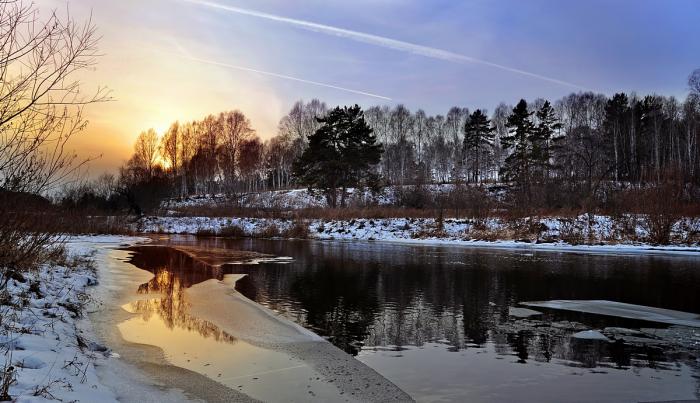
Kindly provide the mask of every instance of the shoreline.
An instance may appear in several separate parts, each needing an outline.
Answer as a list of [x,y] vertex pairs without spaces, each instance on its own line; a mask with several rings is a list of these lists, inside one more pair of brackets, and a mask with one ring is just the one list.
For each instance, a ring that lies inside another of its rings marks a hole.
[[[25,325],[31,323],[31,332],[0,334],[0,346],[7,348],[5,358],[10,358],[17,368],[15,374],[16,382],[9,388],[10,396],[17,401],[55,400],[116,402],[125,400],[149,402],[170,401],[187,401],[183,394],[173,389],[165,389],[160,385],[144,378],[141,371],[125,363],[100,334],[99,317],[104,318],[104,301],[98,296],[110,292],[109,282],[103,283],[101,260],[108,250],[119,245],[146,240],[142,238],[115,236],[97,236],[93,237],[72,237],[64,244],[71,260],[83,262],[73,266],[45,265],[37,272],[28,274],[27,278],[40,286],[40,292],[30,295],[27,306],[7,317],[17,316],[18,323]],[[24,299],[22,289],[27,285],[15,284],[10,294]]]
[[[86,341],[88,347],[76,351],[77,356],[84,358],[92,391],[84,390],[84,385],[75,388],[80,400],[90,401],[99,390],[100,401],[174,402],[179,401],[267,401],[290,392],[300,399],[313,397],[320,400],[371,401],[409,401],[411,397],[379,373],[311,331],[250,300],[235,290],[235,283],[245,275],[227,273],[222,281],[211,279],[194,285],[184,290],[191,317],[213,325],[233,339],[229,349],[210,348],[214,353],[209,358],[224,358],[238,365],[225,372],[201,360],[196,364],[173,362],[173,351],[158,343],[136,341],[124,334],[122,324],[139,319],[141,314],[127,311],[125,306],[146,296],[137,292],[138,286],[154,279],[154,274],[125,261],[133,253],[122,248],[147,243],[153,239],[140,237],[102,236],[72,237],[66,245],[73,255],[90,256],[95,262],[94,275],[89,270],[76,272],[80,277],[87,276],[87,281],[77,283],[76,292],[86,292],[94,299],[85,310],[85,316],[68,319],[65,340],[78,338]],[[464,247],[484,247],[479,245],[429,240],[379,240],[378,242]],[[23,378],[19,397],[30,396],[34,386],[41,386],[41,382]],[[583,251],[589,253],[627,253],[617,248],[606,251],[594,246]],[[533,248],[527,243],[518,249],[551,251],[581,252],[582,250]],[[55,288],[73,280],[59,275]],[[54,352],[59,362],[73,352]],[[216,370],[230,375],[220,379],[216,378]],[[689,253],[666,250],[661,255]],[[496,247],[513,250],[513,246],[507,244]],[[44,336],[45,350],[52,343]],[[60,394],[70,401],[76,395]],[[300,382],[308,385],[309,390],[298,387]],[[28,367],[22,371],[41,371]],[[51,361],[40,355],[46,364]],[[226,350],[239,355],[227,355]],[[643,253],[659,252],[654,249]],[[149,294],[156,298],[162,294]],[[351,242],[341,239],[334,242]]]
[[[145,295],[136,293],[137,286],[154,278],[153,273],[141,269],[123,260],[132,252],[117,250],[106,254],[98,264],[104,288],[112,291],[102,292],[104,308],[90,318],[105,343],[121,355],[121,359],[153,381],[153,387],[166,388],[176,402],[186,397],[210,401],[267,401],[274,398],[274,385],[288,385],[278,396],[295,396],[299,401],[310,398],[352,401],[411,401],[410,397],[382,376],[312,332],[277,315],[243,296],[234,289],[235,281],[241,276],[227,275],[224,281],[209,280],[184,290],[189,308],[186,314],[196,321],[205,323],[234,338],[235,342],[230,346],[223,344],[209,345],[215,352],[205,365],[203,360],[207,353],[198,347],[212,340],[207,338],[196,339],[185,352],[200,359],[185,362],[178,358],[181,352],[167,343],[159,345],[158,338],[138,340],[141,315],[126,310],[125,306],[137,300],[143,300]],[[228,353],[227,361],[240,364],[217,377],[216,360]],[[308,390],[299,386],[302,382],[310,385]],[[158,322],[148,326],[157,326],[153,333],[159,333]],[[366,388],[362,380],[372,380]]]
[[[223,281],[212,279],[195,285],[185,290],[191,304],[192,315],[215,324],[238,340],[275,353],[287,355],[293,369],[316,376],[311,388],[326,388],[327,398],[334,400],[379,402],[400,401],[413,401],[411,397],[383,376],[313,332],[277,314],[247,298],[235,290],[235,282],[245,275],[226,274]],[[275,373],[288,368],[271,369],[268,384],[274,385],[280,381],[275,379]],[[310,397],[304,393],[296,397],[302,399]],[[287,395],[287,399],[297,400],[293,395]],[[263,375],[257,375],[263,381]],[[317,391],[316,398],[320,397]]]
[[[89,314],[89,324],[100,341],[119,355],[109,366],[104,366],[97,371],[109,387],[113,388],[120,401],[145,402],[216,401],[254,402],[255,400],[222,385],[200,374],[174,365],[167,360],[163,350],[156,346],[132,343],[124,339],[116,325],[130,319],[133,315],[122,308],[123,304],[138,298],[136,291],[139,285],[153,278],[153,274],[125,262],[131,252],[119,249],[127,246],[131,246],[150,242],[149,238],[133,238],[131,243],[112,243],[104,246],[95,257],[100,285],[94,288],[92,294],[101,304]],[[90,237],[85,238],[90,242]]]
[[[356,240],[370,242],[384,242],[396,244],[453,247],[484,249],[491,249],[554,252],[604,254],[622,254],[627,255],[644,254],[696,256],[700,257],[700,246],[680,246],[676,245],[662,246],[656,246],[649,244],[631,245],[625,244],[603,245],[575,245],[564,243],[531,243],[515,241],[483,241],[475,240],[471,241],[440,239],[387,239],[383,240]],[[339,241],[354,241],[350,239],[316,239],[322,241],[334,240]]]
[[[684,244],[656,245],[646,242],[616,241],[597,240],[589,243],[570,243],[556,239],[563,230],[555,219],[543,219],[551,228],[540,235],[553,239],[524,239],[520,238],[487,240],[479,239],[465,239],[464,233],[469,230],[471,224],[466,224],[466,220],[446,220],[441,234],[435,235],[435,222],[431,219],[359,219],[347,221],[337,220],[330,221],[317,219],[300,222],[288,219],[231,218],[230,217],[145,217],[139,224],[142,235],[192,235],[208,237],[227,237],[231,228],[235,228],[239,238],[288,239],[306,239],[322,241],[351,241],[384,242],[415,245],[498,249],[582,253],[675,255],[700,256],[700,243]],[[604,217],[600,217],[595,230],[601,233],[610,233],[615,231],[614,226]],[[303,225],[304,237],[294,236],[292,228]],[[685,232],[694,231],[697,224],[693,221]],[[271,227],[277,232],[276,236],[268,236]],[[489,223],[497,231],[499,223]],[[284,236],[287,231],[293,236]]]

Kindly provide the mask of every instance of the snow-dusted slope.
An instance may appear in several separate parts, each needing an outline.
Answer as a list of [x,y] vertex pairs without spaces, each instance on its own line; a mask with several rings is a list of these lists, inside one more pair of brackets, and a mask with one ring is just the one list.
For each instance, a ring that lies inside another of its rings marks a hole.
[[700,230],[700,219],[680,219],[673,227],[671,237],[673,246],[653,246],[647,224],[643,217],[628,217],[623,220],[616,220],[606,216],[582,215],[575,218],[539,218],[505,221],[500,219],[472,220],[446,219],[440,224],[434,219],[357,219],[345,221],[305,220],[213,217],[148,217],[141,220],[138,230],[149,233],[217,235],[225,236],[232,233],[255,237],[288,236],[284,233],[291,228],[300,226],[305,228],[309,238],[318,239],[373,240],[479,246],[518,247],[564,250],[568,249],[630,251],[647,250],[688,253],[700,252],[696,237]]
[[90,258],[95,252],[94,242],[105,241],[117,245],[128,240],[121,237],[93,237],[88,240],[74,240],[66,245],[70,257],[61,265],[45,265],[37,272],[26,276],[26,282],[10,281],[8,289],[11,301],[0,306],[0,350],[4,356],[0,366],[10,367],[14,381],[8,393],[18,402],[50,400],[92,402],[117,402],[118,398],[110,387],[104,385],[97,375],[96,366],[105,365],[113,359],[112,354],[107,348],[96,343],[84,318],[85,311],[91,303],[87,288],[97,284],[97,274]]

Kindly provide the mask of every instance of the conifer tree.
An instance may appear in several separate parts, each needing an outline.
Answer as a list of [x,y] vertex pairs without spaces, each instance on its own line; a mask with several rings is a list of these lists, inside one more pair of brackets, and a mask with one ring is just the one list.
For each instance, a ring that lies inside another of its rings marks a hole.
[[375,178],[372,171],[373,166],[379,163],[383,148],[381,144],[376,144],[376,138],[372,130],[365,121],[363,112],[357,104],[354,107],[337,107],[329,112],[324,118],[316,118],[321,125],[309,138],[308,146],[294,163],[293,173],[301,185],[308,186],[310,190],[317,189],[323,191],[329,205],[334,208],[338,206],[338,189],[341,193],[340,205],[344,206],[347,187],[356,187]]
[[527,102],[523,99],[521,99],[508,118],[507,123],[508,133],[500,139],[503,147],[508,150],[512,150],[509,156],[505,159],[505,163],[501,170],[501,175],[505,181],[512,181],[523,188],[529,200],[530,193],[532,146],[531,140],[534,130],[534,126],[531,118],[533,112],[529,112]]
[[486,151],[493,146],[494,134],[494,130],[490,125],[490,121],[484,113],[479,108],[470,115],[465,124],[463,146],[463,154],[472,156],[472,180],[477,183],[480,179],[480,168],[482,151]]
[[538,123],[530,137],[530,141],[532,145],[532,149],[531,158],[533,163],[538,169],[538,173],[540,177],[547,179],[549,175],[549,170],[551,167],[551,147],[554,134],[562,127],[558,120],[555,112],[549,101],[545,101],[541,107],[536,113]]

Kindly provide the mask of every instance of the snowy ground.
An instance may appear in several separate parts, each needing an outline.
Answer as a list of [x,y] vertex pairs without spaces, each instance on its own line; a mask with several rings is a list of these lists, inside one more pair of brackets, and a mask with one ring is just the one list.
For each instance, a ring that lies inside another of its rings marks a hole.
[[137,230],[148,233],[216,235],[243,234],[247,236],[287,236],[286,232],[297,226],[305,227],[308,232],[308,237],[313,239],[368,240],[489,247],[511,247],[560,250],[635,251],[649,250],[682,253],[700,253],[698,238],[700,231],[700,219],[682,219],[674,224],[671,235],[672,246],[654,246],[645,217],[627,216],[614,219],[606,216],[582,215],[576,218],[539,218],[505,221],[499,219],[471,220],[445,219],[441,225],[433,219],[357,219],[346,221],[307,220],[302,222],[283,219],[210,217],[148,217],[141,220]]
[[95,242],[109,242],[116,245],[134,240],[134,238],[112,237],[75,238],[67,243],[68,256],[62,264],[42,267],[37,273],[28,275],[25,283],[11,281],[8,287],[10,302],[0,305],[0,350],[4,356],[1,364],[6,371],[11,366],[14,381],[9,390],[10,395],[18,402],[51,400],[68,401],[99,402],[118,401],[112,389],[104,385],[98,377],[96,368],[115,358],[109,349],[96,343],[84,318],[86,310],[93,303],[88,292],[89,287],[97,285],[97,273],[91,258],[96,253]]
[[[182,199],[173,199],[165,201],[161,206],[165,211],[175,209],[197,207],[215,207],[235,205],[243,207],[265,209],[291,210],[307,208],[322,208],[328,206],[325,198],[318,193],[312,194],[306,189],[293,189],[289,190],[266,191],[245,193],[234,199],[222,194],[212,194],[192,196]],[[410,192],[414,191],[414,186],[390,186],[384,188],[378,193],[374,193],[367,189],[359,189],[351,188],[347,189],[347,205],[377,205],[381,206],[394,205],[399,201],[401,192]],[[424,186],[424,191],[434,196],[449,194],[454,188],[454,184],[430,184]],[[502,186],[498,184],[483,185],[487,193],[495,197],[502,196]]]

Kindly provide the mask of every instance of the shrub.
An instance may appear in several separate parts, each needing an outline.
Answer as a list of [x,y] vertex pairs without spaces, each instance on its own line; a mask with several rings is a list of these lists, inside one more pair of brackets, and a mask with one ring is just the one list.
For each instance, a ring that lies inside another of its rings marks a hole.
[[273,223],[268,225],[260,230],[256,231],[253,235],[254,237],[261,238],[273,238],[280,237],[281,233],[278,227]]
[[323,222],[320,222],[317,227],[316,230],[318,233],[324,233],[325,231],[325,226]]
[[307,239],[310,237],[309,228],[308,224],[306,222],[299,220],[295,220],[291,227],[284,231],[283,236],[287,238],[303,239]]
[[219,229],[218,234],[220,236],[225,237],[238,238],[242,238],[246,236],[246,234],[243,228],[237,225],[229,225],[223,227]]

